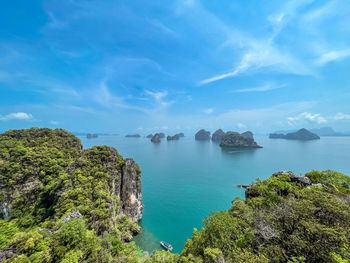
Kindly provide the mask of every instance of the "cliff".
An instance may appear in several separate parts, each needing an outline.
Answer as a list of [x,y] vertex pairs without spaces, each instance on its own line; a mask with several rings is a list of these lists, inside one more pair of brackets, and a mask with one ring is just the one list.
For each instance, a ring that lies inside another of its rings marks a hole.
[[249,131],[246,132],[241,134],[237,132],[227,132],[222,138],[220,145],[221,147],[234,148],[263,148],[254,141],[253,134]]
[[[0,218],[19,227],[24,230],[39,226],[44,227],[44,233],[56,233],[64,225],[77,219],[86,231],[93,231],[98,237],[109,233],[115,235],[122,241],[130,241],[134,233],[140,230],[136,223],[142,218],[143,208],[142,200],[141,171],[138,165],[131,159],[123,159],[115,148],[104,146],[97,146],[84,150],[79,139],[72,134],[62,129],[47,129],[34,128],[25,130],[11,130],[0,135]],[[16,255],[22,253],[18,249],[18,245],[13,244],[14,248],[12,252]],[[55,237],[49,236],[50,241]]]
[[316,140],[321,138],[318,135],[311,132],[304,128],[303,128],[295,132],[293,132],[285,134],[274,133],[269,135],[269,138],[272,139],[279,139],[296,140]]

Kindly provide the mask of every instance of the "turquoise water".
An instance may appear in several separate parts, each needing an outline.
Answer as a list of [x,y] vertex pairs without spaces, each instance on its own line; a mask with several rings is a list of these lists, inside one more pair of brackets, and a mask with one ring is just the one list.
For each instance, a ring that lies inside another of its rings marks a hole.
[[229,208],[234,197],[244,197],[244,190],[236,187],[237,184],[248,184],[257,178],[265,179],[278,170],[290,170],[297,174],[302,174],[313,169],[317,170],[332,169],[350,175],[350,137],[322,137],[321,140],[304,142],[300,141],[272,140],[262,136],[254,139],[265,148],[255,150],[227,151],[222,150],[218,145],[210,142],[199,142],[194,140],[193,136],[182,138],[178,141],[163,141],[158,145],[152,144],[147,138],[125,138],[121,136],[101,136],[96,139],[81,138],[85,148],[95,145],[107,145],[115,147],[124,158],[131,157],[141,166],[144,204],[144,214],[141,223],[143,230],[135,239],[136,243],[146,251],[160,250],[159,241],[163,240],[172,244],[175,252],[181,252],[185,242],[192,234],[194,228],[201,228],[202,220],[212,212]]

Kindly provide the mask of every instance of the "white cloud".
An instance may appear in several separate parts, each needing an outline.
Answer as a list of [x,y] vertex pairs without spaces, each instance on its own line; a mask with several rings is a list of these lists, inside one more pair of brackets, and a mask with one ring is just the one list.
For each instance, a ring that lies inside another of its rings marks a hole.
[[214,109],[212,108],[209,108],[202,110],[203,113],[208,114],[212,114],[214,111]]
[[336,120],[350,120],[350,114],[345,114],[340,112],[338,113],[334,116],[335,121]]
[[240,129],[244,129],[248,127],[244,124],[239,122],[238,124],[237,122],[237,127]]
[[332,51],[322,54],[321,56],[316,62],[317,64],[322,65],[326,64],[330,62],[343,59],[350,56],[350,49],[346,49],[342,50]]
[[57,125],[62,124],[58,121],[51,120],[49,123],[52,125]]
[[293,126],[294,125],[296,125],[301,122],[306,121],[312,123],[322,124],[327,122],[327,119],[320,114],[316,113],[317,114],[312,114],[307,112],[303,112],[295,117],[288,117],[288,123]]
[[11,113],[4,116],[0,115],[0,120],[4,121],[13,120],[27,120],[25,121],[33,120],[33,118],[32,114],[27,113],[23,112],[19,112],[15,113]]
[[266,84],[266,85],[259,87],[247,88],[234,90],[233,92],[237,93],[252,92],[263,92],[272,90],[281,88],[287,86],[285,85],[280,85]]

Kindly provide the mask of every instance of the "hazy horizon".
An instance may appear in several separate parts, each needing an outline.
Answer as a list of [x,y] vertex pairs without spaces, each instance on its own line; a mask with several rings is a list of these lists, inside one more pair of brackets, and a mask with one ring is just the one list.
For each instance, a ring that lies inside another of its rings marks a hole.
[[349,87],[350,49],[350,2],[345,0],[255,1],[222,1],[218,4],[208,0],[144,1],[51,0],[34,2],[14,0],[3,4],[0,13],[1,26],[0,33],[0,130],[35,127],[64,128],[72,132],[118,133],[122,134],[133,133],[147,134],[155,131],[192,133],[201,128],[213,131],[217,129],[240,131],[250,130],[257,134],[263,134],[279,130],[306,128],[331,127],[340,132],[350,131]]

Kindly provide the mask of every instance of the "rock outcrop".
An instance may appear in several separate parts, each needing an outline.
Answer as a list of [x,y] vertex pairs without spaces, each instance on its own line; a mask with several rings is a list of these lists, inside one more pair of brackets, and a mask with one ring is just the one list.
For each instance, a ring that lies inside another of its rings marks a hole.
[[161,135],[158,133],[157,133],[151,138],[151,142],[156,143],[160,143],[161,141]]
[[121,209],[121,213],[126,215],[134,221],[137,222],[142,218],[143,210],[142,190],[141,181],[141,171],[139,166],[135,163],[133,159],[129,158],[130,159],[126,159],[124,164],[122,167],[122,171],[120,181],[121,179],[120,200],[122,205]]
[[312,183],[311,180],[307,177],[306,176],[302,177],[300,176],[296,176],[293,172],[289,171],[281,171],[274,173],[273,176],[286,175],[290,178],[291,182],[294,182],[299,183],[305,186],[309,186],[313,184]]
[[129,134],[124,137],[131,138],[138,138],[142,137],[138,134]]
[[234,148],[261,148],[263,147],[259,145],[254,141],[253,134],[250,132],[246,132],[241,134],[237,132],[227,132],[223,137],[221,142],[220,145],[221,147]]
[[311,132],[304,128],[303,128],[295,132],[284,134],[273,133],[269,135],[269,138],[272,139],[279,139],[296,140],[316,140],[321,138],[318,135]]
[[206,141],[206,140],[210,140],[210,132],[203,129],[199,130],[195,135],[195,140]]
[[179,137],[184,137],[184,133],[180,132],[182,133],[178,133]]
[[225,134],[225,132],[221,129],[216,130],[213,134],[212,137],[213,138],[211,138],[213,142],[221,143],[222,139]]
[[175,134],[174,136],[169,136],[171,135],[167,136],[167,139],[168,141],[173,140],[179,140],[180,138],[179,134]]
[[[296,176],[293,172],[289,171],[280,171],[275,173],[271,176],[277,177],[283,175],[285,175],[289,177],[291,182],[295,183],[300,184],[305,187],[308,187],[313,185],[310,179],[306,176],[302,177],[303,176]],[[255,189],[254,184],[248,185],[250,184],[244,184],[239,186],[245,188],[245,195],[246,199],[249,198],[259,197],[260,193]],[[284,189],[279,189],[275,188],[276,192],[281,196],[285,196],[288,195],[288,190]]]
[[145,137],[147,138],[152,138],[153,136],[153,134],[150,134]]
[[164,138],[165,138],[165,134],[161,132],[162,133],[159,133],[161,139]]

